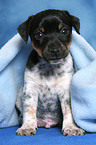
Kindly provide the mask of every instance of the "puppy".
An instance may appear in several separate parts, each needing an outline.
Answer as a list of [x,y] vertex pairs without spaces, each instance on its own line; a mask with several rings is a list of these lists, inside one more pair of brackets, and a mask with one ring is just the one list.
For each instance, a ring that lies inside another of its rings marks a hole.
[[28,59],[25,72],[24,81],[24,85],[23,89],[21,88],[18,94],[17,102],[17,106],[20,110],[23,116],[23,123],[21,127],[16,132],[17,135],[24,135],[28,136],[29,135],[36,134],[37,127],[42,127],[49,128],[58,124],[62,123],[62,131],[65,136],[72,136],[83,135],[84,131],[76,126],[73,122],[71,109],[70,86],[73,74],[74,74],[72,58],[69,52],[69,50],[72,40],[72,26],[79,34],[80,23],[78,18],[69,14],[67,11],[55,10],[47,10],[39,13],[35,15],[30,16],[27,21],[23,23],[18,27],[18,31],[21,36],[27,44],[29,35],[30,36],[32,44],[33,49]]

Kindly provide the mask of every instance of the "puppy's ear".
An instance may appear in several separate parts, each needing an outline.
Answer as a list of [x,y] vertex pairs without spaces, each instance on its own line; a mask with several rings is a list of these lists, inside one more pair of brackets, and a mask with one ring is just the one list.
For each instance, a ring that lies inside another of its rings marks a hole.
[[20,25],[17,29],[18,29],[18,32],[25,42],[27,45],[29,34],[30,28],[30,24],[32,21],[33,20],[33,16],[31,16],[27,19],[29,20],[27,20]]
[[70,15],[71,17],[71,21],[72,25],[75,29],[78,34],[80,34],[80,31],[79,33],[80,29],[80,22],[79,18],[78,18],[74,16]]
[[69,20],[71,24],[75,29],[78,34],[80,34],[80,31],[79,33],[80,29],[80,22],[79,18],[76,17],[72,15],[70,15],[68,11],[63,11],[64,15],[68,18],[69,18]]

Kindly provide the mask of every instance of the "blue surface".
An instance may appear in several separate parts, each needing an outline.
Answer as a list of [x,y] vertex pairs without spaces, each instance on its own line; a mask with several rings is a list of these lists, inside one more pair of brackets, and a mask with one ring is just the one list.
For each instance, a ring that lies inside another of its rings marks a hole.
[[2,129],[0,131],[0,145],[95,145],[96,143],[96,134],[86,134],[85,136],[81,136],[67,137],[63,136],[61,132],[61,129],[57,127],[49,129],[39,128],[36,134],[37,135],[29,136],[16,136],[16,134],[15,133],[18,127],[10,127],[12,128],[8,128]]

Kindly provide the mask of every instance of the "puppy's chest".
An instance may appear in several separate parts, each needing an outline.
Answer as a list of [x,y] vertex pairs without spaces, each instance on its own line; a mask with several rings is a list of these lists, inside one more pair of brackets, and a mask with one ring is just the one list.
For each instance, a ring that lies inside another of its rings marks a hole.
[[[37,117],[40,118],[44,118],[44,115],[45,117],[47,112],[47,115],[49,111],[49,118],[51,114],[51,116],[56,116],[54,117],[59,118],[60,112],[60,96],[64,97],[64,99],[66,99],[65,90],[69,90],[70,85],[73,73],[73,67],[71,57],[69,56],[68,60],[67,60],[62,64],[57,66],[53,65],[51,65],[42,60],[30,70],[28,69],[26,69],[25,76],[25,85],[26,91],[28,91],[28,93],[30,89],[30,93],[30,94],[35,92],[34,96],[35,95],[38,95],[38,106]],[[47,116],[48,118],[48,115]]]
[[47,90],[46,88],[50,89],[50,92],[55,92],[59,90],[57,89],[61,89],[61,90],[65,88],[66,89],[68,89],[69,86],[72,78],[73,72],[73,65],[71,56],[69,56],[71,55],[67,56],[66,60],[60,65],[53,65],[49,64],[45,61],[41,59],[38,64],[33,67],[33,68],[29,70],[30,69],[26,69],[25,76],[25,82],[31,86],[34,87],[39,91],[43,89],[43,90]]
[[[53,93],[55,92],[56,94],[56,90],[58,90],[61,85],[64,85],[61,83],[65,83],[65,87],[67,84],[68,80],[70,80],[70,76],[69,78],[67,77],[71,75],[69,74],[71,73],[66,73],[66,69],[64,65],[63,64],[60,66],[56,66],[48,64],[45,62],[41,62],[34,68],[33,75],[31,74],[32,77],[34,77],[34,81],[36,81],[36,83],[38,86],[38,88],[40,88],[42,95],[45,91],[46,93],[46,94]],[[34,75],[35,73],[35,77]],[[44,91],[42,91],[43,89]]]
[[57,66],[53,65],[52,65],[41,59],[39,63],[38,64],[35,69],[36,69],[38,74],[39,74],[40,78],[44,78],[44,76],[46,80],[47,79],[51,77],[55,78],[56,77],[61,75],[65,72],[64,71],[61,67],[60,65],[55,65]]

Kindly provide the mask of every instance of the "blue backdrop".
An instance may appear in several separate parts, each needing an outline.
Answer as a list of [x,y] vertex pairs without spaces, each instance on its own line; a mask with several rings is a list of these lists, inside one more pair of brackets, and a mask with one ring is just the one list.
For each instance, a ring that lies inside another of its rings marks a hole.
[[30,15],[35,14],[40,11],[47,9],[55,9],[68,10],[71,14],[76,16],[79,17],[81,23],[81,27],[80,31],[82,36],[87,40],[94,49],[96,49],[96,42],[95,44],[96,36],[95,30],[96,20],[96,0],[0,0],[0,48],[12,37],[17,33],[17,28],[19,24],[20,24],[27,19]]

